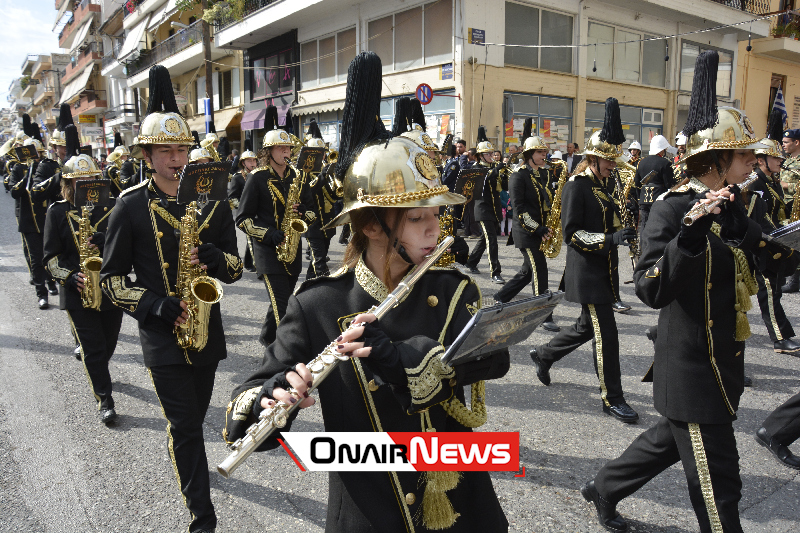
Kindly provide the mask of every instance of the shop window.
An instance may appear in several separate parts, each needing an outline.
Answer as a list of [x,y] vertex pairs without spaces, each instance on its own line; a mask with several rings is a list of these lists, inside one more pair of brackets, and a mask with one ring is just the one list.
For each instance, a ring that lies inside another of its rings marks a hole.
[[680,91],[691,92],[693,80],[694,70],[696,60],[700,53],[709,50],[716,50],[719,54],[719,61],[717,81],[717,98],[730,98],[731,94],[733,53],[728,51],[709,46],[683,41],[681,51],[681,60]]
[[356,44],[355,39],[356,32],[354,28],[332,35],[300,44],[301,54],[301,84],[304,89],[323,84],[346,81],[348,67],[355,55]]
[[[573,21],[572,16],[536,8],[512,2],[505,2],[505,43],[520,45],[572,45]],[[552,70],[572,73],[572,48],[531,48],[505,47],[504,60],[506,64],[511,65]]]
[[592,68],[587,74],[593,77],[638,83],[660,87],[666,86],[666,64],[664,60],[665,48],[663,40],[644,41],[655,36],[605,24],[589,21],[587,42],[595,46],[590,46],[588,52],[588,61]]
[[220,88],[220,107],[223,108],[231,107],[232,103],[232,71],[228,70],[219,74],[221,81],[219,84]]
[[291,49],[262,58],[257,58],[252,61],[251,101],[288,93],[293,90],[294,81],[293,68],[289,65],[293,62]]
[[[663,119],[663,110],[643,108],[639,107],[620,105],[620,116],[626,140],[623,144],[623,148],[627,148],[634,140],[641,142],[645,155],[649,149],[650,141],[654,136],[662,133]],[[586,102],[586,116],[584,134],[584,146],[593,133],[602,129],[605,110],[605,104],[600,102]]]
[[510,152],[512,148],[516,151],[521,145],[524,123],[527,118],[532,118],[532,134],[542,137],[551,150],[560,150],[565,153],[567,143],[571,141],[573,99],[514,93],[504,93],[514,100],[514,117],[505,125],[504,152]]
[[[426,120],[427,132],[434,142],[440,145],[448,133],[453,133],[455,125],[455,105],[457,100],[452,96],[456,93],[452,90],[435,92],[434,97],[430,104],[423,106],[423,110]],[[391,129],[393,124],[395,104],[396,99],[402,95],[381,99],[380,117],[387,129]]]

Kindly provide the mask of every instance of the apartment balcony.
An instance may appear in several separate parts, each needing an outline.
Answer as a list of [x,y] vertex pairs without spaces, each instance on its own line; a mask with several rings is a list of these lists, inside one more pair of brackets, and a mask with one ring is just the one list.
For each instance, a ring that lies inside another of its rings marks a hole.
[[76,6],[70,21],[64,27],[59,35],[59,47],[68,50],[73,47],[73,41],[78,29],[82,27],[84,23],[90,23],[87,18],[93,16],[94,13],[101,14],[101,6],[98,0],[83,0]]
[[771,36],[764,39],[760,39],[752,42],[753,49],[753,53],[770,56],[782,60],[800,63],[800,28],[800,16],[791,13],[777,16],[771,20],[771,26],[770,30]]
[[28,54],[23,61],[21,68],[21,72],[23,76],[27,75],[31,75],[31,73],[33,66],[38,60],[40,56],[33,54]]
[[[316,21],[323,21],[351,7],[352,3],[347,0],[297,0],[290,1],[273,0],[245,0],[243,19],[237,21],[230,15],[225,15],[215,21],[215,43],[218,47],[233,49],[246,49],[296,28],[306,26]],[[314,5],[314,10],[308,9]]]
[[116,62],[124,43],[124,39],[120,39],[115,42],[114,46],[103,55],[101,62],[101,68],[104,69]]
[[55,0],[55,9],[58,11],[65,2],[70,1],[68,0]]
[[32,98],[36,92],[37,84],[38,80],[31,80],[27,86],[21,91],[21,96],[27,98]]
[[73,109],[72,113],[73,117],[86,114],[95,115],[104,113],[107,108],[106,91],[102,90],[91,90],[87,89],[81,93],[80,99],[73,104]]
[[133,104],[121,104],[107,109],[104,115],[106,126],[112,127],[127,123],[128,124],[133,124],[136,120],[135,109]]
[[36,78],[41,78],[40,74],[44,71],[52,69],[52,63],[50,55],[42,55],[44,56],[39,56],[39,58],[33,66],[31,70],[31,77]]
[[33,96],[33,105],[42,105],[49,98],[55,98],[55,88],[51,86],[44,84],[39,84]]
[[73,57],[71,63],[66,67],[65,74],[61,81],[62,85],[68,83],[74,79],[75,75],[84,70],[89,63],[98,64],[102,61],[102,43],[96,41],[89,44],[84,50]]

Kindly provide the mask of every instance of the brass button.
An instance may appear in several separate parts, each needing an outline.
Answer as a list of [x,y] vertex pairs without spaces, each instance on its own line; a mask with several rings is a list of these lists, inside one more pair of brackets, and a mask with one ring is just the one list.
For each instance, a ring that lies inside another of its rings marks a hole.
[[431,307],[436,307],[438,304],[438,298],[434,295],[429,295],[427,299],[427,304]]
[[136,309],[135,306],[131,306],[130,309],[131,312],[135,312]]
[[710,290],[712,288],[712,284],[710,281],[707,285],[707,289]]
[[107,211],[109,209],[106,207],[104,207],[104,211]]
[[416,497],[414,493],[407,493],[405,496],[405,500],[407,505],[413,505],[416,501]]
[[780,259],[781,255],[781,253],[779,252],[773,255],[773,259],[778,260],[776,259]]
[[764,241],[760,241],[758,246],[762,248],[766,246],[766,242]]
[[654,275],[657,276],[659,275],[660,271],[658,267],[655,267],[654,270]]
[[162,266],[164,269],[168,269],[170,265],[168,264],[170,263],[164,262]]
[[379,387],[380,386],[375,383],[374,379],[368,383],[368,387],[371,392],[375,392]]
[[708,326],[711,327],[713,327],[713,320],[709,320],[708,322]]
[[159,239],[163,237],[163,232],[159,231],[156,235]]
[[449,380],[449,384],[451,388],[456,386],[457,384],[457,379],[454,377]]

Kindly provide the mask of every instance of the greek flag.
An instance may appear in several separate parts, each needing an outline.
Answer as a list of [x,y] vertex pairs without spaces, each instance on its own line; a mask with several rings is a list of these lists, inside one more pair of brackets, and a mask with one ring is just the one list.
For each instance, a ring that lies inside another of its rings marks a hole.
[[777,109],[781,112],[784,124],[786,124],[788,120],[788,117],[781,87],[779,85],[773,105],[773,109]]

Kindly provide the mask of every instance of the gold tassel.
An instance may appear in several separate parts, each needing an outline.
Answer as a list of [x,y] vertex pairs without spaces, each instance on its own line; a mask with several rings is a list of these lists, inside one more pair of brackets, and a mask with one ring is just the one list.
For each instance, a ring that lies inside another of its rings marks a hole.
[[[751,336],[751,332],[747,315],[745,312],[737,310],[736,319],[736,326],[735,341],[745,341]],[[737,309],[739,306],[737,303]]]
[[745,283],[741,280],[736,282],[737,300],[737,304],[739,307],[738,311],[748,312],[752,308],[752,304],[749,292]]
[[460,514],[455,511],[445,492],[454,489],[460,481],[461,473],[453,471],[436,471],[434,472],[425,472],[424,477],[426,485],[422,503],[422,513],[423,525],[429,530],[443,530],[452,527]]

